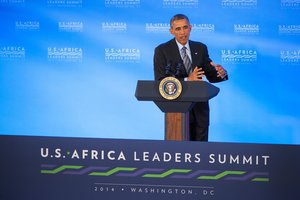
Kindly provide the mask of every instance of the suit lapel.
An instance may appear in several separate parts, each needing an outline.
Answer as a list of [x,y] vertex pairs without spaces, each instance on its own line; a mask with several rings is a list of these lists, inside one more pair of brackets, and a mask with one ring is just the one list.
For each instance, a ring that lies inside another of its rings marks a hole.
[[199,64],[199,59],[200,51],[199,53],[197,47],[196,43],[195,43],[191,41],[189,41],[190,51],[191,49],[192,64],[193,64],[192,66],[194,70],[195,66],[198,66]]
[[175,60],[173,60],[174,63],[172,64],[174,64],[178,63],[182,61],[181,56],[179,51],[178,46],[175,40],[175,37],[173,40],[172,39],[170,44],[171,46],[170,51],[172,52],[170,52],[172,56]]

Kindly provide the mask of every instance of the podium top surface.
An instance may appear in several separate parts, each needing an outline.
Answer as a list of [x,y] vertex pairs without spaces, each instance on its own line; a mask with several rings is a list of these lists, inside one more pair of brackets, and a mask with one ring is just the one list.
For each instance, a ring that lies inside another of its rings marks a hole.
[[159,85],[160,81],[143,80],[139,80],[137,84],[135,95],[138,100],[143,101],[152,101],[156,102],[159,101],[159,102],[163,101],[182,102],[205,102],[214,97],[219,93],[220,89],[217,87],[205,81],[181,81],[182,87],[182,92],[180,96],[176,99],[172,100],[167,100],[160,95],[159,90]]

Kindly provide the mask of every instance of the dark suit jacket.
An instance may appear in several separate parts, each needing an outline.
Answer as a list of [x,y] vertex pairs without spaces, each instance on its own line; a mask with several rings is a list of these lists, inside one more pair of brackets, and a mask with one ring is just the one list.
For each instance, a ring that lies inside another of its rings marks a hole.
[[[165,70],[166,66],[169,64],[173,65],[177,65],[177,63],[183,63],[175,38],[165,43],[161,44],[155,48],[154,59],[154,72],[155,80],[160,80],[166,77]],[[197,66],[202,68],[205,72],[206,79],[210,82],[218,82],[228,79],[225,77],[224,79],[217,77],[217,72],[214,67],[210,65],[211,60],[208,54],[207,46],[201,42],[189,41],[190,51],[191,49],[192,65],[193,70]],[[207,127],[209,124],[209,107],[208,102],[198,102],[194,107],[190,113],[190,122],[202,127]],[[183,74],[179,79],[182,79],[188,76],[185,70]]]

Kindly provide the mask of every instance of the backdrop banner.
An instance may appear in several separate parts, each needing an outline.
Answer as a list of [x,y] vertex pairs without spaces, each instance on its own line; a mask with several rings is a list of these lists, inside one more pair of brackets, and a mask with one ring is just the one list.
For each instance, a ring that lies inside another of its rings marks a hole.
[[300,102],[299,81],[297,76],[300,72],[300,0],[141,0],[0,0],[0,135],[21,135],[123,139],[164,140],[164,116],[153,102],[138,102],[134,96],[137,80],[154,80],[153,61],[155,48],[160,44],[170,40],[174,37],[169,31],[171,18],[178,13],[186,14],[189,18],[192,28],[190,39],[207,44],[209,56],[214,63],[222,65],[229,73],[229,80],[213,84],[221,90],[218,96],[210,101],[210,127],[209,142],[232,142],[272,144],[300,144]]
[[300,199],[299,187],[300,167],[300,146],[286,145],[272,145],[256,144],[187,142],[144,140],[77,138],[28,136],[0,136],[0,200],[30,199],[57,200],[95,200],[103,199],[107,200],[132,199],[144,200],[151,199],[175,200],[179,199],[192,200],[210,199],[214,200],[233,199],[254,200],[279,199],[296,200]]

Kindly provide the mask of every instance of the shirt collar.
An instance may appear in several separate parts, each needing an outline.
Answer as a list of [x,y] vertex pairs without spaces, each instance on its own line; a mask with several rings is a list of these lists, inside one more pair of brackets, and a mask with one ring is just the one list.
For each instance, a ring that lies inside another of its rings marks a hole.
[[188,41],[185,45],[180,44],[175,38],[175,40],[180,51],[184,45],[185,46],[190,53],[190,50],[189,43]]

